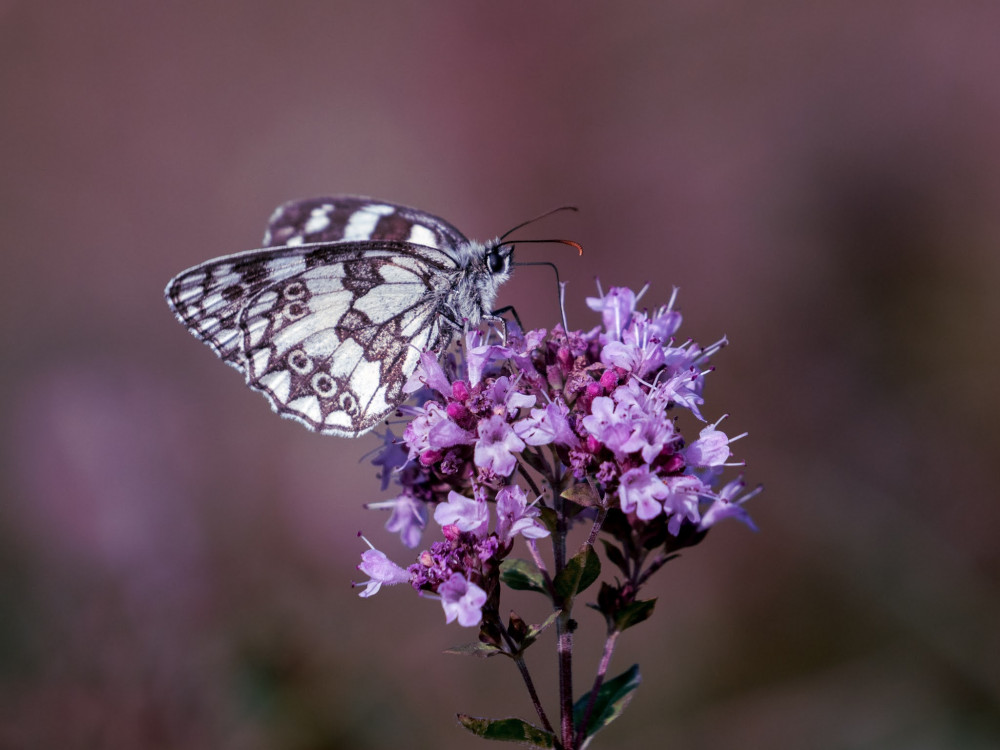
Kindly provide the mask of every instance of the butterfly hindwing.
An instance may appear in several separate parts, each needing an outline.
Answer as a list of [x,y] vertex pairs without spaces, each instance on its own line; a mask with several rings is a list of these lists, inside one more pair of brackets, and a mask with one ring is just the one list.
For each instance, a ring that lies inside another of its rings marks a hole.
[[468,242],[461,232],[444,220],[431,214],[402,205],[353,196],[331,196],[288,202],[277,208],[270,218],[264,240],[266,246],[372,240],[392,240],[451,251]]

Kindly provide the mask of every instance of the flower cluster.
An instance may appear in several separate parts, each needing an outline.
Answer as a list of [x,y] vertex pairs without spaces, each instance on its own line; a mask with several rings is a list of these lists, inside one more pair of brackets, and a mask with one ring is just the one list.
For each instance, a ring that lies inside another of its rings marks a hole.
[[[701,411],[709,358],[727,343],[724,339],[704,348],[690,341],[674,343],[682,318],[674,306],[676,291],[668,304],[650,311],[636,307],[644,291],[616,288],[586,301],[601,316],[603,324],[587,332],[563,330],[563,326],[522,332],[511,323],[502,342],[476,330],[467,333],[463,354],[426,352],[406,388],[418,404],[400,409],[411,417],[400,440],[388,430],[378,457],[384,490],[392,479],[401,487],[395,500],[370,505],[393,510],[387,525],[409,548],[417,548],[431,512],[445,539],[420,553],[406,570],[373,549],[365,553],[360,569],[370,577],[362,596],[374,594],[382,584],[407,582],[424,594],[440,598],[448,621],[475,627],[498,602],[501,563],[510,554],[515,536],[525,537],[538,564],[534,540],[553,532],[559,519],[588,519],[604,536],[609,559],[621,569],[624,581],[603,590],[597,607],[609,617],[634,601],[639,585],[677,549],[699,542],[712,525],[731,516],[753,526],[742,504],[759,490],[744,494],[742,478],[721,483],[724,468],[732,465],[730,445],[744,435],[730,436],[719,427],[725,416],[708,425]],[[694,441],[682,436],[676,415],[683,409],[705,425]],[[490,533],[490,504],[495,507],[496,525]],[[659,548],[661,556],[649,560],[649,551]]]

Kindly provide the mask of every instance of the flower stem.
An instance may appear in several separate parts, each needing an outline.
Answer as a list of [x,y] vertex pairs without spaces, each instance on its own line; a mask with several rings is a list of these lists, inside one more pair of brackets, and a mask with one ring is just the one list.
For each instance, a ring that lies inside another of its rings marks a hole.
[[590,534],[587,541],[587,544],[593,547],[596,543],[599,532],[607,515],[607,507],[601,506],[598,511],[597,515],[592,526]]
[[545,730],[554,734],[554,730],[548,719],[535,688],[525,661],[523,656],[515,656],[514,660],[520,672],[529,694],[537,714]]
[[553,585],[552,580],[545,563],[538,549],[536,541],[532,539],[527,539],[527,544],[533,560],[536,566],[539,570],[543,578],[547,590],[553,592]]
[[559,682],[561,731],[563,750],[574,750],[573,704],[572,681],[572,658],[573,636],[569,613],[565,611],[559,615],[556,623],[558,636],[557,641],[559,669]]
[[517,462],[517,467],[518,471],[532,490],[536,497],[537,497],[543,494],[539,489],[526,469],[521,462]]
[[[567,602],[558,597],[554,604],[562,610],[556,621],[559,688],[560,726],[563,750],[574,750],[572,668],[573,626],[570,609],[566,606]],[[553,548],[556,576],[565,568],[567,524],[564,499],[558,493],[552,493],[557,517],[556,530],[552,535]],[[572,595],[567,604],[572,607]]]
[[620,630],[614,630],[609,633],[605,643],[601,659],[582,719],[576,741],[581,744],[586,737],[586,732],[597,697],[599,691],[607,672]]

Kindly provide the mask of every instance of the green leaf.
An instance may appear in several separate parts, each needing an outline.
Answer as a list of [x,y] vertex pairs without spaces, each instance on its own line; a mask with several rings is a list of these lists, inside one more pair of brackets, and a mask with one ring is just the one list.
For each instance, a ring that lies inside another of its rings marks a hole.
[[601,498],[595,489],[588,483],[577,483],[561,493],[561,497],[571,501],[583,507],[601,506]]
[[539,518],[550,533],[555,533],[558,527],[559,517],[555,510],[547,506],[541,507],[537,506],[540,512]]
[[500,564],[500,580],[512,589],[536,591],[543,594],[548,595],[542,574],[532,562],[521,559],[509,559]]
[[472,717],[464,714],[458,714],[458,718],[462,725],[471,732],[486,739],[511,742],[526,743],[538,748],[553,748],[555,744],[555,736],[551,733],[530,724],[520,719],[512,718],[496,720]]
[[540,625],[530,625],[526,634],[522,637],[518,643],[520,653],[523,653],[527,648],[533,644],[541,633],[555,623],[562,610],[557,610],[550,614]]
[[564,568],[556,577],[553,582],[556,595],[565,601],[586,589],[599,577],[601,569],[600,559],[591,545],[587,544],[575,555],[569,560]]
[[583,571],[577,589],[577,594],[589,588],[599,577],[601,572],[601,563],[600,559],[592,545],[588,545],[584,548],[585,560]]
[[457,645],[444,650],[445,654],[476,656],[482,658],[486,658],[505,653],[502,649],[494,645],[480,642],[472,643]]
[[[603,683],[599,689],[584,735],[588,739],[601,729],[619,717],[631,699],[633,692],[642,681],[637,663],[617,677]],[[575,703],[573,709],[574,725],[579,731],[590,696],[589,692]]]
[[537,625],[530,625],[527,636],[529,638],[535,638],[555,623],[561,611],[557,610],[551,614],[541,623]]
[[615,626],[617,630],[623,631],[649,618],[652,614],[656,600],[653,599],[649,600],[637,600],[622,608],[615,616]]
[[628,576],[628,564],[624,555],[621,549],[606,539],[601,539],[608,560],[622,571],[624,575]]

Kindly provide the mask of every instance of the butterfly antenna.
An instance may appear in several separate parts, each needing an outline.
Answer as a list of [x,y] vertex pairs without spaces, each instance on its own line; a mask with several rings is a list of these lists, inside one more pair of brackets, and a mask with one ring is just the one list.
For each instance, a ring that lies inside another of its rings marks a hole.
[[511,234],[525,226],[562,211],[578,211],[578,208],[574,206],[562,206],[551,210],[519,224],[509,230],[500,236],[499,240],[502,241]]
[[[497,246],[508,244],[512,246],[516,244],[541,244],[545,243],[562,244],[576,249],[579,255],[583,255],[583,249],[580,243],[571,240],[561,239],[545,239],[505,240],[512,234],[525,226],[562,211],[578,211],[578,207],[566,205],[552,209],[517,225],[510,229],[498,238]],[[564,303],[564,285],[560,279],[558,269],[552,262],[539,261],[537,262],[514,262],[513,266],[529,266],[542,265],[550,267],[555,273],[558,289],[559,303],[564,331],[569,332]]]

